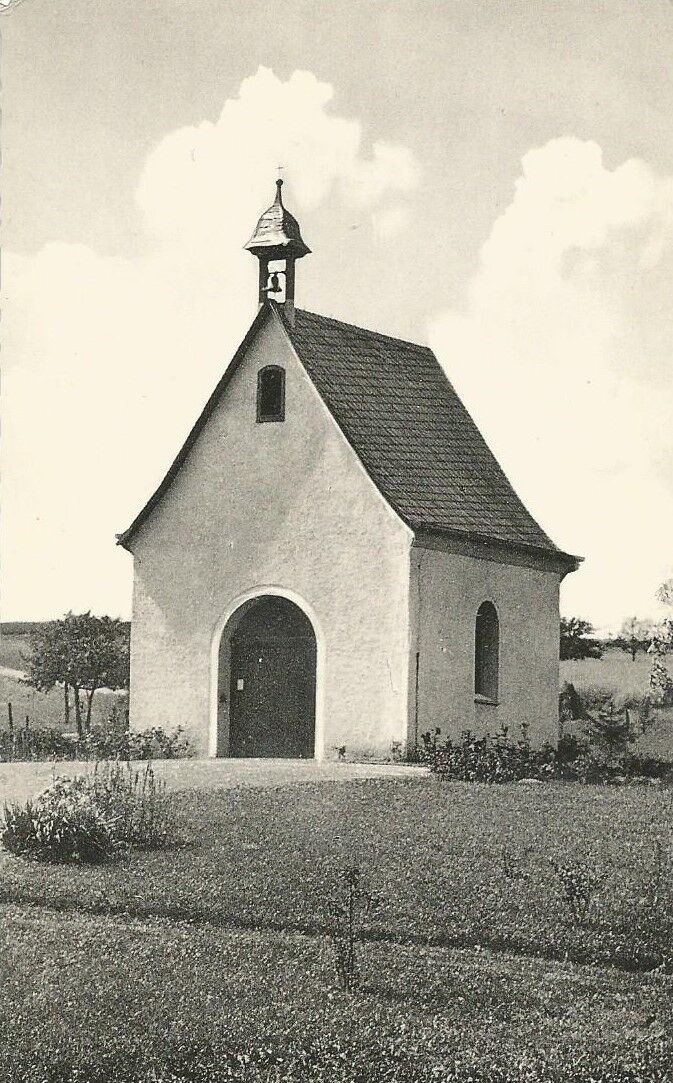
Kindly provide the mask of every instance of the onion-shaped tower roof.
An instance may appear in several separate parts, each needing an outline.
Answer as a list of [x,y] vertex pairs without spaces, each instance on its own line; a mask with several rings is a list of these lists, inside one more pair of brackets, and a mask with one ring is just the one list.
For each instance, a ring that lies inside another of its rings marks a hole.
[[283,205],[281,191],[283,182],[280,178],[276,183],[276,196],[272,205],[261,215],[251,238],[244,247],[255,255],[270,258],[284,258],[291,256],[297,259],[307,255],[311,251],[302,239],[298,222]]

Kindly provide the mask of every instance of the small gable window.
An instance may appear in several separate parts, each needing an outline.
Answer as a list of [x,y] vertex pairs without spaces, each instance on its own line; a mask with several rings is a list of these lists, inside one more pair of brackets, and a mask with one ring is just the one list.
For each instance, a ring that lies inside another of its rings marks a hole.
[[283,422],[285,417],[285,370],[278,366],[267,366],[258,371],[257,396],[257,422]]
[[499,623],[497,611],[492,602],[486,600],[478,609],[475,625],[475,663],[474,670],[475,676],[474,689],[475,697],[496,703],[498,698],[499,658]]

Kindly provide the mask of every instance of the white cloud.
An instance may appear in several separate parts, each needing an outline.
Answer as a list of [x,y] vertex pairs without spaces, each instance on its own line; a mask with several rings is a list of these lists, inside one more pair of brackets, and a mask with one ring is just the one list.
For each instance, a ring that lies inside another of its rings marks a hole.
[[81,245],[51,244],[32,257],[4,253],[3,350],[5,361],[3,452],[3,613],[6,618],[37,618],[87,606],[112,612],[129,607],[130,557],[114,548],[114,532],[127,526],[155,486],[196,417],[254,313],[254,273],[249,256],[241,248],[271,196],[278,163],[291,181],[293,210],[316,206],[335,190],[338,199],[376,214],[380,200],[407,192],[418,180],[418,169],[409,149],[376,144],[366,153],[359,123],[329,112],[333,89],[307,72],[296,72],[285,82],[263,67],[224,106],[219,121],[173,131],[149,154],[136,194],[147,227],[147,253],[132,259],[104,257]]
[[373,213],[372,221],[375,236],[382,240],[387,240],[396,236],[403,232],[409,224],[410,217],[408,207],[397,204]]
[[374,142],[370,157],[363,153],[360,122],[333,115],[328,110],[334,88],[317,80],[311,72],[297,71],[284,83],[270,70],[261,66],[254,76],[243,81],[238,97],[226,101],[218,122],[180,129],[166,137],[151,155],[141,176],[137,197],[150,231],[163,238],[181,238],[191,244],[207,240],[221,254],[224,243],[231,245],[232,228],[244,244],[251,223],[268,197],[269,181],[280,164],[291,179],[293,197],[300,208],[312,208],[324,200],[336,186],[343,201],[369,208],[389,192],[407,192],[417,184],[421,173],[412,152],[407,147]]
[[618,622],[626,613],[650,610],[655,589],[673,558],[670,541],[673,534],[672,453],[673,376],[670,364],[673,309],[670,287],[673,264],[673,178],[658,177],[644,161],[630,160],[612,170],[605,167],[597,144],[562,137],[525,154],[512,202],[493,226],[462,308],[443,312],[432,324],[431,339],[449,374],[522,496],[558,543],[586,556],[586,566],[564,585],[565,610],[580,610],[600,624]]

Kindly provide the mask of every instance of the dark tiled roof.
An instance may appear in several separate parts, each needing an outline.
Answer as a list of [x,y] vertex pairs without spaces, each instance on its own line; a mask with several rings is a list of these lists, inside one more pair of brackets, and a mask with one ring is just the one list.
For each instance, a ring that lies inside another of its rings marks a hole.
[[386,500],[412,529],[434,532],[450,532],[504,544],[562,554],[523,506],[430,349],[301,310],[296,311],[295,326],[287,328],[295,349],[328,408]]

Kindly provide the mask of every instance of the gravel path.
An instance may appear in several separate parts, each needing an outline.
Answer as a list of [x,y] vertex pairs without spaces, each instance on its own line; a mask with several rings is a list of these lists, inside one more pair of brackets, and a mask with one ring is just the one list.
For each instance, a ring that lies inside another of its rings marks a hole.
[[[409,765],[388,765],[328,762],[321,764],[309,760],[229,759],[156,761],[154,765],[157,775],[165,779],[168,789],[213,789],[243,786],[258,787],[271,787],[320,781],[346,781],[354,779],[385,778],[405,778],[420,779],[426,776],[425,769]],[[5,801],[21,801],[36,794],[52,781],[54,774],[69,776],[94,769],[90,762],[0,763],[0,808]]]

